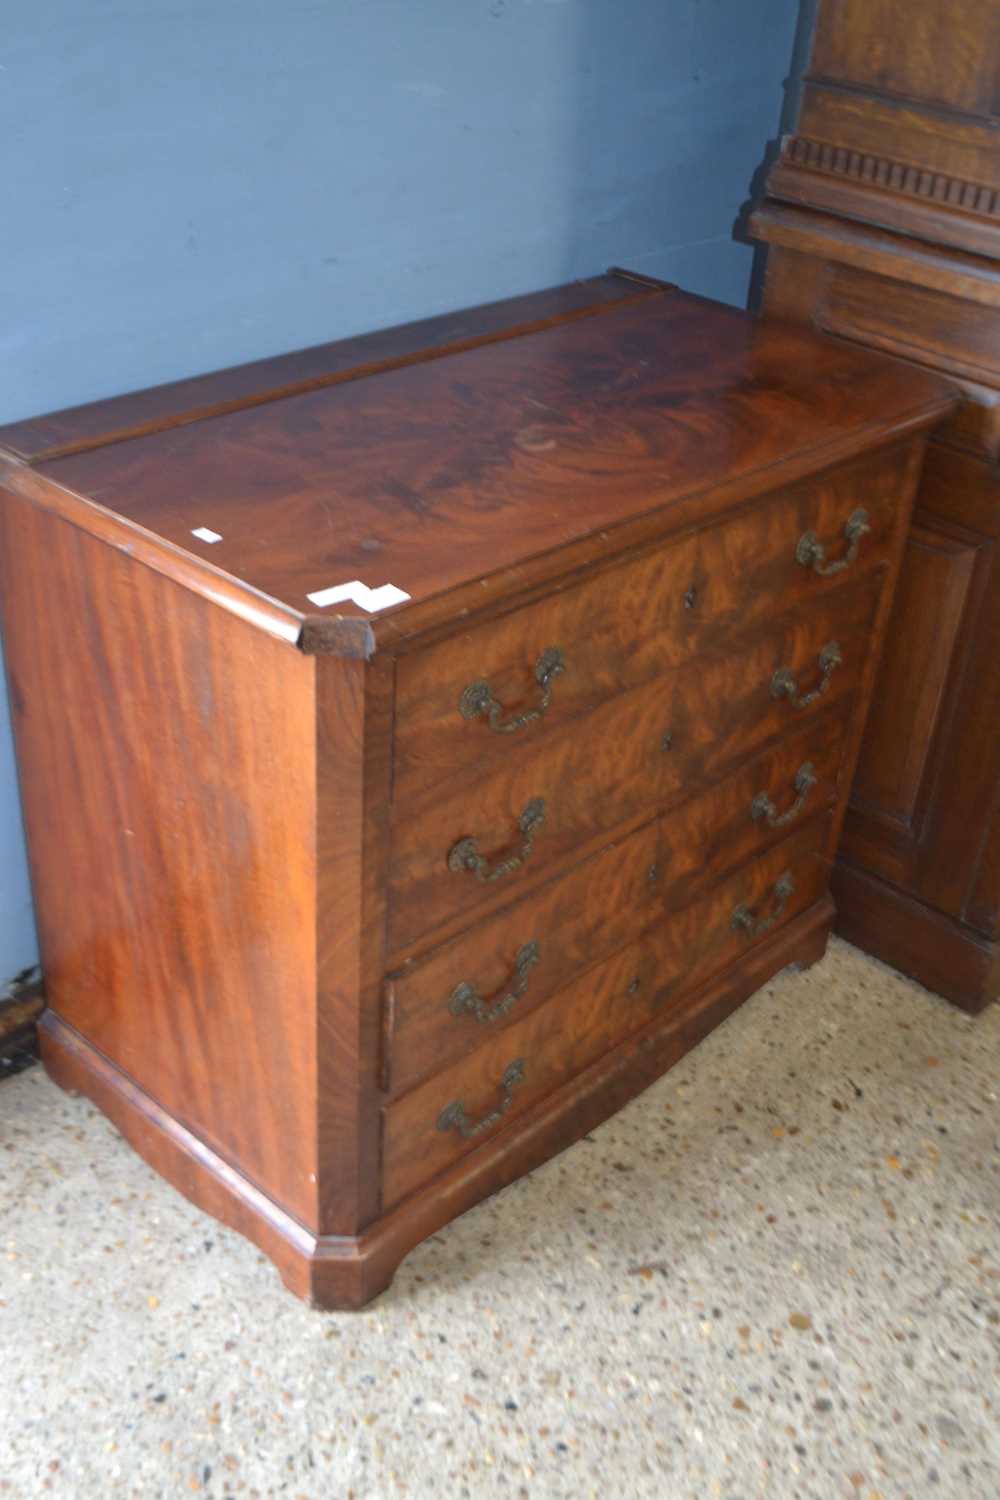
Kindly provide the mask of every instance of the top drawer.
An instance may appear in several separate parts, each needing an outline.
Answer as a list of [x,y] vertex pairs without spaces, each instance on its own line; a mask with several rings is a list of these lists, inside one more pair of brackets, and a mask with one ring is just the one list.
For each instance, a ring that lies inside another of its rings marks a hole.
[[729,638],[734,633],[828,590],[884,559],[892,538],[900,476],[899,446],[853,462],[746,506],[729,522],[693,534],[399,661],[396,700],[395,787],[402,798],[472,765],[483,766],[508,755],[517,744],[535,744],[547,730]]

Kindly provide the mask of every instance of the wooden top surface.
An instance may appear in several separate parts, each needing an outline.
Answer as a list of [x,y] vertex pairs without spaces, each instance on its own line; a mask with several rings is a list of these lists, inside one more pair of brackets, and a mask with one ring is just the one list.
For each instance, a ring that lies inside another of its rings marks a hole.
[[[3,483],[24,463],[33,465],[30,493],[43,502],[53,480],[63,493],[62,512],[74,514],[66,489],[126,521],[115,542],[139,526],[154,553],[161,539],[190,582],[202,572],[216,579],[221,603],[227,574],[294,621],[358,618],[380,631],[437,600],[436,615],[473,608],[498,585],[521,587],[553,549],[640,539],[635,525],[670,530],[675,516],[685,525],[707,513],[934,420],[952,401],[943,382],[899,363],[662,286],[644,286],[610,275],[595,281],[195,380],[0,430],[0,444],[22,461],[7,461]],[[373,614],[348,600],[324,611],[307,596],[355,580],[373,589],[389,583],[412,600]],[[192,536],[200,527],[222,536],[215,544]]]

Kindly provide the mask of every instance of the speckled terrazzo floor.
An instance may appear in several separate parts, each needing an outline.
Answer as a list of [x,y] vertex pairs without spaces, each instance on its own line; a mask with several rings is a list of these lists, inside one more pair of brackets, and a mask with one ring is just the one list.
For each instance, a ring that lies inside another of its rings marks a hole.
[[194,1209],[155,1177],[87,1102],[62,1095],[36,1067],[0,1085],[0,1204],[5,1251],[0,1266],[0,1487],[2,1496],[283,1496],[320,1500],[372,1500],[400,1496],[490,1497],[805,1497],[820,1500],[995,1500],[1000,1493],[1000,1114],[1000,1006],[974,1022],[846,945],[835,943],[819,967],[778,977],[670,1074],[594,1135],[415,1250],[382,1300],[360,1315],[313,1314],[289,1297],[259,1252]]

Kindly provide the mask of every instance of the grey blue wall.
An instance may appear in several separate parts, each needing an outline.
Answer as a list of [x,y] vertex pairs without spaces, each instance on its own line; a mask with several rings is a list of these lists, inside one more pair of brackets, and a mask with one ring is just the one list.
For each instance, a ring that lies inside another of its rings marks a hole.
[[[0,137],[6,210],[0,244],[0,422],[322,340],[544,286],[623,263],[731,302],[744,302],[752,253],[732,240],[732,225],[767,141],[777,130],[796,22],[797,0],[197,0],[7,0],[0,38]],[[0,723],[0,980],[33,960],[35,952],[6,717]]]

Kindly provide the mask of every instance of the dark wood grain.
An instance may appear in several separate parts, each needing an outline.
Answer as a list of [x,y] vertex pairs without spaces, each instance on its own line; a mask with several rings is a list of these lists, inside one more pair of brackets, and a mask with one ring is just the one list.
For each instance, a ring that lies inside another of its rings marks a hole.
[[[838,215],[847,222],[855,217],[866,218],[871,211],[871,191],[874,184],[884,185],[878,222],[889,231],[911,233],[929,242],[954,240],[972,255],[994,256],[1000,243],[1000,190],[945,172],[933,172],[884,154],[884,148],[844,151],[827,142],[798,135],[785,139],[780,159],[768,179],[771,191],[779,194],[784,201]],[[981,216],[964,211],[967,205],[987,207],[988,214]]]
[[389,657],[372,662],[323,658],[318,661],[316,736],[317,798],[316,1000],[314,1041],[317,1059],[320,1234],[354,1235],[378,1213],[380,1197],[378,1104],[385,903],[384,870],[388,825],[393,669]]
[[515,338],[664,292],[666,285],[623,274],[596,277],[280,355],[10,424],[0,428],[0,447],[32,463],[102,447],[351,380],[360,379],[500,339]]
[[[525,888],[583,846],[644,812],[677,802],[784,733],[798,729],[803,717],[854,695],[864,664],[880,580],[871,579],[826,597],[814,608],[740,642],[726,655],[702,658],[599,706],[584,721],[550,733],[535,749],[523,746],[507,767],[452,782],[445,797],[433,788],[418,801],[397,805],[389,874],[389,948],[394,955],[443,927]],[[463,839],[474,836],[482,854],[495,863],[520,846],[519,817],[535,798],[545,803],[545,818],[523,867],[492,884],[481,884],[471,872],[448,868],[449,851]],[[832,640],[840,644],[844,663],[830,676],[828,692],[805,710],[770,695],[773,675],[784,666],[793,670],[804,690],[813,690],[821,679],[817,661]]]
[[[968,891],[965,904],[965,918],[975,930],[988,934],[995,947],[1000,937],[1000,798],[997,798],[990,814],[984,819],[974,877]],[[994,956],[1000,968],[1000,951]]]
[[[768,252],[763,281],[764,305],[777,319],[811,321],[823,305],[836,267],[850,267],[895,281],[966,300],[991,310],[1000,305],[1000,269],[996,261],[944,246],[914,241],[874,225],[848,220],[767,198],[749,217],[750,231],[774,248]],[[943,436],[951,422],[963,427],[982,418],[958,403],[944,416],[938,430]],[[992,401],[988,388],[980,387],[974,392],[974,404]]]
[[[388,1283],[398,1257],[430,1230],[570,1141],[662,1070],[784,962],[817,957],[829,925],[828,875],[903,545],[927,425],[951,403],[939,382],[813,335],[765,327],[709,302],[619,278],[585,289],[502,310],[396,335],[27,425],[20,456],[0,453],[5,641],[50,1000],[42,1030],[45,1061],[58,1081],[90,1093],[161,1172],[272,1255],[290,1287],[322,1305],[359,1306]],[[484,740],[484,724],[452,717],[466,674],[487,674],[506,700],[525,705],[524,676],[552,630],[567,654],[553,714],[530,733]],[[383,615],[313,612],[297,593],[344,565],[371,584],[364,557],[411,569],[412,601]],[[509,1047],[530,1049],[533,1070],[494,1139],[446,1137],[436,1123],[451,1085],[473,1116],[492,1107]],[[512,879],[482,884],[446,866],[452,843],[474,836],[487,857],[508,853],[518,814],[534,795],[547,803],[535,850]],[[464,978],[492,997],[532,937],[542,950],[523,1001],[494,1025],[452,1015],[447,1000]],[[862,503],[872,525],[851,565],[821,577],[794,558],[806,529],[837,559],[845,520]],[[779,667],[813,690],[822,648],[835,639],[844,658],[824,696],[799,707],[770,693]],[[983,532],[986,496],[971,482],[962,487],[964,528]],[[198,556],[184,527],[213,523],[225,540]],[[980,860],[975,900],[987,903],[995,865]],[[740,902],[764,925],[752,938],[732,918]],[[817,779],[802,798],[795,777],[808,759]],[[786,905],[774,885],[785,869],[797,879]],[[773,810],[774,827],[752,812],[765,793]]]
[[1000,474],[994,466],[935,444],[929,452],[920,493],[920,521],[970,552],[973,566],[959,629],[955,635],[953,665],[936,721],[929,728],[934,732],[923,804],[923,827],[915,893],[930,906],[964,920],[985,935],[993,935],[1000,913],[1000,884],[996,850],[992,855],[992,885],[987,840],[996,832],[995,814],[1000,805]]
[[954,377],[964,397],[929,444],[898,596],[843,837],[844,870],[838,881],[845,934],[975,1013],[1000,989],[1000,619],[998,556],[1000,501],[1000,165],[995,143],[1000,29],[991,0],[924,0],[903,9],[881,0],[821,0],[798,128],[767,176],[764,199],[751,219],[752,230],[771,245],[764,285],[764,312],[794,319],[899,356],[901,374],[915,362]]
[[302,1221],[317,1223],[316,1060],[308,1023],[314,979],[314,662],[67,525],[7,495],[1,509],[0,582],[8,673],[48,1004],[124,1072],[152,1089],[162,1106]]
[[[716,973],[740,962],[759,944],[799,914],[820,901],[828,889],[830,870],[828,851],[830,814],[822,814],[795,828],[787,837],[702,893],[694,883],[683,897],[667,903],[645,940],[656,974],[656,1004],[674,1003]],[[734,924],[733,917],[741,906],[748,909],[756,926],[750,933]],[[789,875],[793,885],[789,896],[777,894],[778,881]]]
[[[798,132],[810,139],[828,142],[845,151],[856,151],[923,168],[931,178],[941,173],[953,180],[996,188],[998,184],[994,125],[990,115],[976,117],[959,109],[943,110],[932,102],[911,97],[896,97],[877,89],[809,79],[803,91]],[[934,241],[972,250],[977,238],[976,234],[968,244],[962,230],[968,220],[980,231],[986,221],[971,207],[966,207],[958,196],[947,236],[937,235]],[[874,182],[864,221],[879,223],[878,200],[894,194],[903,200],[902,184]],[[911,12],[902,18],[898,12],[889,43],[905,48],[912,33],[905,31]],[[919,206],[934,199],[933,188],[909,195],[918,207],[918,218],[908,232],[914,234],[919,221]],[[980,0],[961,0],[953,8],[956,35],[962,27],[961,11]],[[817,31],[826,30],[825,11],[821,9]]]
[[[952,665],[975,565],[976,549],[966,540],[915,524],[911,529],[904,572],[895,603],[896,614],[906,622],[905,629],[894,629],[882,659],[877,692],[879,711],[869,726],[854,791],[855,805],[871,817],[890,822],[914,835],[919,827],[933,727],[937,721]],[[922,606],[928,598],[938,601],[934,612]]]
[[[940,386],[916,373],[901,381],[897,368],[790,329],[756,326],[732,309],[677,293],[450,356],[43,464],[39,472],[248,584],[258,593],[304,615],[317,614],[307,595],[357,578],[372,587],[392,582],[413,600],[369,621],[376,633],[448,593],[449,610],[479,608],[479,579],[504,573],[507,592],[519,566],[605,530],[655,515],[662,535],[668,509],[697,491],[702,524],[728,496],[720,484],[771,487],[794,474],[796,455],[869,447],[874,412],[881,435],[945,410]],[[196,542],[191,531],[205,525],[224,537],[217,545]],[[362,617],[364,611],[349,603],[336,606],[336,615]]]
[[985,1006],[1000,996],[1000,949],[996,943],[947,914],[937,911],[909,895],[906,890],[874,876],[843,859],[838,862],[833,873],[833,892],[837,907],[837,927],[844,937],[865,950],[877,952],[882,959],[973,1015],[981,1013]]
[[779,969],[789,964],[808,965],[823,956],[832,917],[832,904],[827,897],[753,949],[738,968],[731,969],[665,1012],[513,1123],[496,1149],[474,1151],[438,1177],[432,1190],[408,1200],[356,1236],[313,1235],[201,1142],[80,1036],[50,1013],[43,1017],[41,1029],[46,1066],[57,1082],[94,1100],[147,1162],[192,1201],[258,1245],[274,1262],[289,1289],[319,1308],[352,1309],[366,1305],[389,1285],[400,1262],[413,1247],[466,1210],[587,1134],[673,1065]]
[[[387,978],[388,1029],[385,1086],[393,1093],[401,1092],[425,1074],[439,1069],[521,1017],[580,972],[633,939],[651,921],[659,889],[658,828],[651,822],[621,842],[574,866],[563,878],[550,882],[528,898],[507,907],[453,941],[436,948],[423,964],[407,963]],[[527,973],[527,989],[512,1008],[495,1020],[480,1022],[469,1011],[457,1016],[450,1009],[450,999],[460,984],[474,984],[490,1010],[510,992],[520,950],[536,942],[539,957]]]
[[[295,646],[301,640],[302,616],[268,598],[209,563],[191,556],[89,498],[53,485],[35,470],[22,463],[8,460],[0,452],[0,485],[8,494],[27,501],[59,521],[67,521],[100,542],[105,543],[171,581],[200,595],[206,601],[221,607],[250,624],[266,631],[279,640]],[[337,642],[338,654],[365,658],[371,655],[375,646],[364,621],[342,621]]]
[[[780,744],[659,817],[658,878],[656,886],[660,905],[672,911],[728,871],[752,859],[835,804],[841,804],[851,775],[849,765],[845,778],[844,759],[855,714],[835,705],[829,710],[807,718],[805,723],[782,737]],[[788,818],[798,799],[796,777],[807,763],[816,779],[803,798],[800,813],[773,827],[762,817],[753,817],[754,801],[762,794],[766,795],[779,819]]]
[[817,76],[938,105],[969,114],[987,116],[996,109],[1000,37],[993,0],[922,0],[907,11],[904,25],[894,0],[827,0],[815,42],[810,71]]
[[[409,960],[387,980],[388,1035],[385,1086],[396,1094],[508,1026],[566,982],[655,923],[659,912],[677,908],[722,874],[753,857],[832,804],[838,795],[845,726],[842,712],[823,713],[740,770],[570,870],[432,951],[424,961]],[[467,1012],[456,1017],[448,1005],[458,985],[474,983],[482,997],[495,1000],[510,994],[518,953],[544,933],[524,994],[504,1014],[483,1023]],[[796,777],[807,763],[815,776],[798,817],[784,823],[797,798]],[[752,813],[759,795],[768,795],[779,823],[776,827]]]
[[613,1044],[649,1020],[655,978],[648,953],[639,942],[619,951],[561,990],[554,999],[485,1041],[473,1052],[388,1106],[386,1113],[384,1159],[384,1200],[387,1208],[481,1143],[479,1138],[465,1139],[455,1130],[443,1130],[438,1124],[441,1112],[456,1100],[461,1103],[472,1126],[496,1110],[502,1098],[501,1083],[506,1068],[519,1060],[524,1063],[524,1079],[513,1093],[507,1122],[586,1067]]
[[987,307],[935,289],[902,284],[855,267],[839,267],[830,275],[816,321],[824,330],[970,381],[1000,385],[1000,306]]
[[645,940],[632,944],[563,989],[553,1000],[485,1041],[473,1052],[387,1107],[384,1163],[386,1207],[395,1203],[482,1142],[439,1127],[439,1113],[456,1098],[461,1101],[472,1124],[496,1109],[505,1068],[517,1059],[524,1062],[524,1081],[512,1092],[510,1110],[485,1138],[501,1133],[511,1120],[583,1069],[619,1041],[646,1025],[669,996],[680,995],[742,955],[753,941],[730,925],[734,910],[744,901],[758,906],[761,916],[771,912],[771,889],[784,871],[792,872],[796,885],[781,920],[789,920],[821,898],[828,879],[828,863],[818,852],[823,836],[813,823],[682,910],[665,913]]
[[[649,680],[695,656],[725,651],[728,643],[779,612],[816,601],[884,561],[899,517],[901,451],[895,448],[815,476],[761,504],[744,508],[723,525],[704,529],[547,597],[400,661],[397,680],[395,794],[401,800],[474,764],[479,771],[510,756],[516,745],[533,745],[553,729],[618,693]],[[514,734],[492,731],[485,716],[470,722],[459,712],[463,691],[475,681],[486,681],[507,717],[536,708],[542,695],[534,671],[545,650],[561,649],[564,668],[553,684],[551,703],[543,716]],[[843,572],[824,577],[796,561],[797,544],[808,531],[819,537],[831,563],[845,555],[844,525],[858,508],[866,509],[870,531],[861,539],[857,560]]]
[[432,1187],[405,1200],[352,1244],[333,1246],[312,1267],[313,1298],[322,1306],[358,1306],[388,1286],[401,1258],[415,1245],[461,1213],[584,1136],[668,1070],[777,971],[788,965],[808,967],[824,955],[833,913],[832,902],[826,897],[747,953],[740,964],[713,979],[696,992],[659,1012],[645,1028],[634,1033],[555,1093],[513,1121],[498,1140],[466,1155],[436,1179]]

